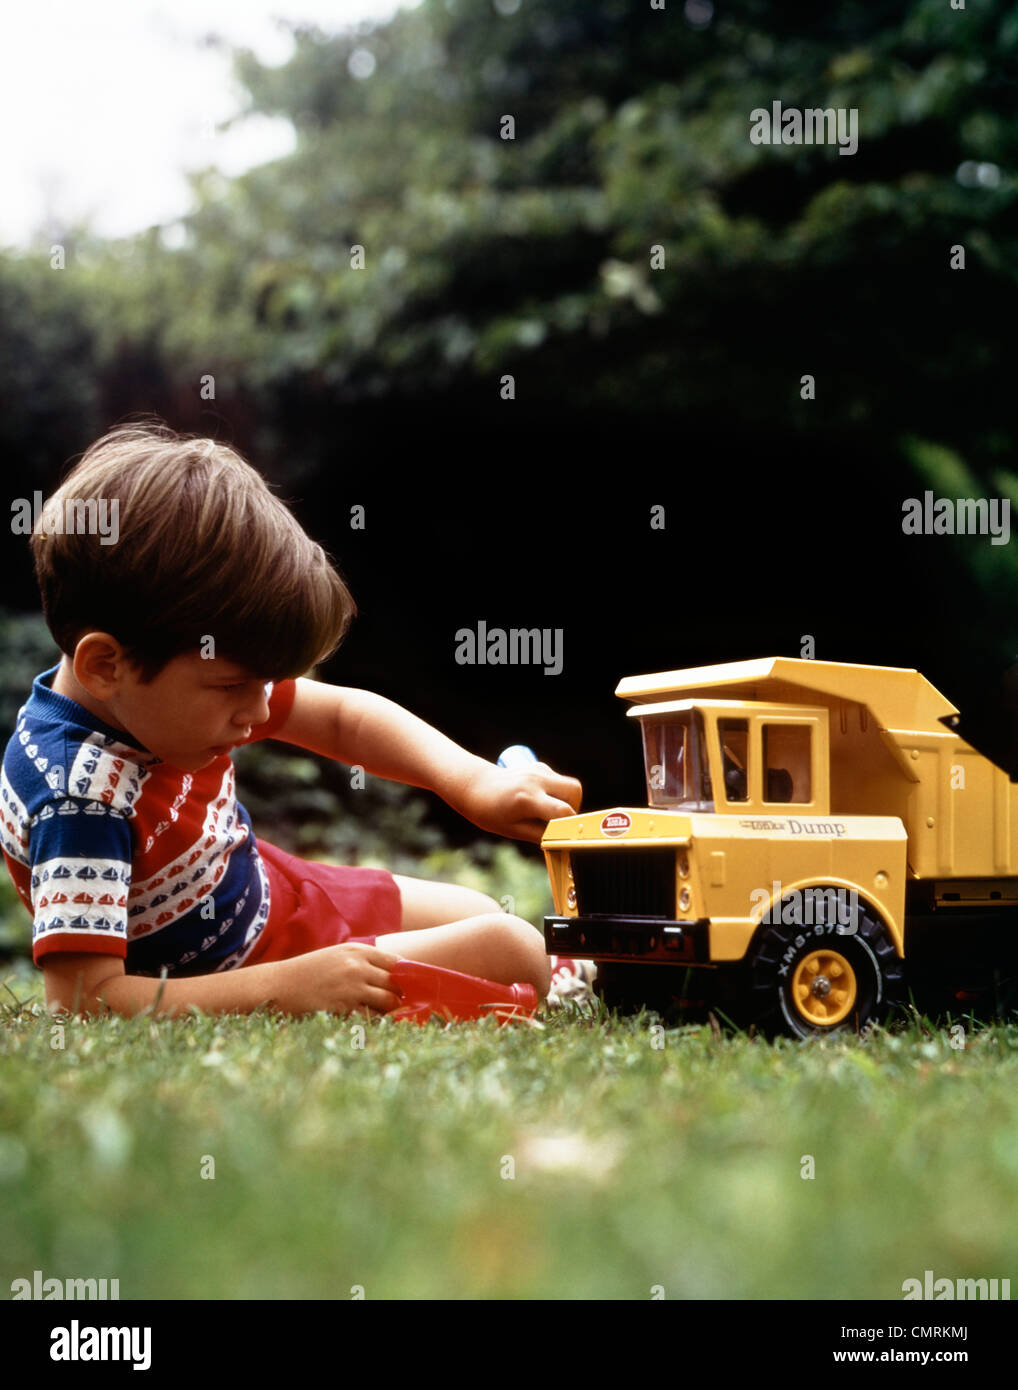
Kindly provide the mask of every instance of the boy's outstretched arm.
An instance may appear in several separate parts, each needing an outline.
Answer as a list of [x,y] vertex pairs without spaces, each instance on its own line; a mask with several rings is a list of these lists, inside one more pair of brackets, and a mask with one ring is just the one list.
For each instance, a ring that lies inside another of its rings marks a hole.
[[397,963],[397,956],[376,947],[352,942],[278,962],[271,962],[191,977],[162,980],[126,974],[122,958],[88,953],[52,953],[42,961],[48,1008],[73,1013],[114,1013],[130,1016],[158,1003],[154,1011],[161,1016],[181,1016],[195,1006],[207,1014],[248,1013],[265,1004],[293,1017],[316,1012],[387,1012],[400,1004],[399,996],[392,991],[389,973]]
[[431,790],[479,828],[512,838],[539,841],[548,820],[574,814],[580,807],[582,788],[577,779],[556,773],[543,762],[523,771],[503,769],[472,754],[394,702],[371,692],[300,678],[290,715],[274,736],[346,764],[362,766],[368,774]]

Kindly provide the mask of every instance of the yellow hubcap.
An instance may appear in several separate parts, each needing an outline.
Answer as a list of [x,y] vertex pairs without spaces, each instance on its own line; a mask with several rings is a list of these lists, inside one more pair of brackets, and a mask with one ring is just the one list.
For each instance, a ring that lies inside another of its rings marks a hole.
[[801,1016],[813,1025],[831,1027],[843,1021],[856,1005],[857,984],[854,972],[848,960],[839,953],[823,947],[805,956],[796,969],[792,980],[791,991],[792,999]]

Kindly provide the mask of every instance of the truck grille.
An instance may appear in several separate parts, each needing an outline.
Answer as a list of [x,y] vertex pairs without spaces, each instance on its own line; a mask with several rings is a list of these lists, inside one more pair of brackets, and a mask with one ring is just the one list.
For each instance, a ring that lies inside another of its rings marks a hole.
[[571,851],[570,858],[577,898],[577,911],[580,916],[608,915],[613,916],[659,917],[675,920],[675,849],[636,848],[628,849],[600,849]]

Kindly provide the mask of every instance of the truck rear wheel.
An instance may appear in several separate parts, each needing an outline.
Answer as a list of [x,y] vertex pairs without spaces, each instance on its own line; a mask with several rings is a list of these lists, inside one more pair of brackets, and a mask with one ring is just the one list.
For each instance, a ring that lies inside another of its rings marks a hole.
[[775,923],[765,929],[750,960],[747,1000],[752,1019],[762,1030],[806,1038],[846,1031],[858,1032],[871,1021],[880,1021],[904,996],[904,963],[897,955],[887,931],[871,909],[860,904],[850,923],[826,922],[785,924],[783,902]]

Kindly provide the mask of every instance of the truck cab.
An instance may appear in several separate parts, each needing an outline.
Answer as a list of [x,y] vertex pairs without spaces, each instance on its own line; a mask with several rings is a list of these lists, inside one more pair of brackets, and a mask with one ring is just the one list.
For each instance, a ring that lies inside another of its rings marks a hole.
[[634,706],[627,714],[641,724],[648,805],[716,813],[761,812],[781,806],[794,806],[816,815],[829,814],[829,767],[827,711],[822,708],[804,708],[751,701],[701,700],[671,701]]

